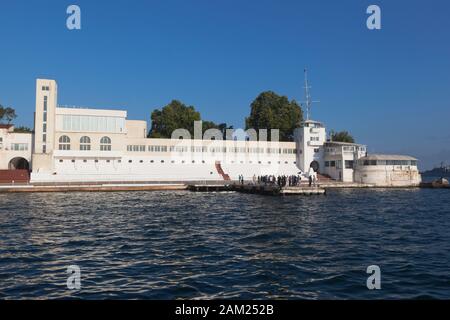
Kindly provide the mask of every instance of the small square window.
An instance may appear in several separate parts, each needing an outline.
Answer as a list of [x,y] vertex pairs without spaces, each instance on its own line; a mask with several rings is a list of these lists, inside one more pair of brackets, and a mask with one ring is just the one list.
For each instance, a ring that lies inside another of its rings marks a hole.
[[75,163],[75,160],[73,159],[70,161],[73,163]]
[[128,160],[129,163],[132,163],[132,160]]
[[58,161],[61,163],[64,161],[61,159]]
[[83,160],[84,163],[88,162],[86,161],[88,160]]

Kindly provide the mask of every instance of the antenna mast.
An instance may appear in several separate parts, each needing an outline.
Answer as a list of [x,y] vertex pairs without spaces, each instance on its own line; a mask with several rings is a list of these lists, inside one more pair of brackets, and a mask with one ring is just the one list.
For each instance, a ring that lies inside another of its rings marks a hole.
[[311,86],[308,85],[307,73],[307,69],[305,67],[304,72],[304,79],[305,83],[304,87],[305,93],[305,101],[304,101],[306,108],[306,120],[310,120],[311,107],[313,103],[317,103],[321,101],[312,101],[311,95],[310,94],[309,89],[311,89]]

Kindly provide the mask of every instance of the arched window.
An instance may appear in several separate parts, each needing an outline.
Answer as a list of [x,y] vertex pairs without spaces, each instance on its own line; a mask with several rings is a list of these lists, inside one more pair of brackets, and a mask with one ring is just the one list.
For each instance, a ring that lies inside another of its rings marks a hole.
[[91,150],[91,140],[88,136],[84,136],[80,138],[80,150],[85,151],[87,151]]
[[106,137],[102,137],[100,141],[100,150],[103,151],[111,151],[111,139],[109,137],[105,136]]
[[70,150],[70,138],[68,136],[64,135],[59,138],[59,150]]

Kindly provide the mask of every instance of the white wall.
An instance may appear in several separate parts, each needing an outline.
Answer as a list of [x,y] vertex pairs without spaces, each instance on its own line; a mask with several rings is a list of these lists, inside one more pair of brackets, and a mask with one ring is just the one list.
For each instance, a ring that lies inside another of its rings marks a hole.
[[421,181],[421,176],[416,166],[395,166],[385,165],[367,166],[357,165],[355,169],[355,182],[371,184],[378,186],[418,186]]
[[[32,144],[32,133],[17,133],[9,132],[14,129],[9,130],[7,129],[0,129],[0,137],[2,141],[0,144],[0,170],[7,170],[9,166],[9,162],[14,158],[18,157],[26,159],[31,164]],[[13,150],[13,144],[20,144],[26,146],[26,150]]]

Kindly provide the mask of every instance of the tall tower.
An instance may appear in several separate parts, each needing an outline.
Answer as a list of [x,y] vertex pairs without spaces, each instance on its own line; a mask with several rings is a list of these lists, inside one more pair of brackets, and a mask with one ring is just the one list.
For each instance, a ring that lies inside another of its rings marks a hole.
[[36,95],[35,118],[35,125],[34,129],[35,133],[34,149],[34,153],[39,154],[51,154],[55,144],[54,138],[55,126],[55,113],[57,105],[57,84],[55,80],[41,79],[37,79],[36,84]]
[[32,167],[31,180],[34,180],[33,176],[44,172],[50,174],[53,172],[54,163],[53,162],[53,151],[55,144],[55,116],[57,104],[57,86],[56,81],[45,79],[37,79],[36,84],[36,99],[34,129],[34,141],[32,157]]

